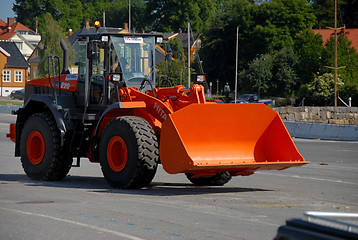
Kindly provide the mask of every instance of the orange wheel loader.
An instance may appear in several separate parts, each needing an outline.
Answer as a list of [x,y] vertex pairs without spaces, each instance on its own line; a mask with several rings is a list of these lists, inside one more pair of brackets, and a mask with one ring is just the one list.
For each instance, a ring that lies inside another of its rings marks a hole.
[[86,157],[92,162],[100,164],[104,177],[111,186],[121,188],[143,188],[152,182],[159,163],[169,174],[184,173],[194,185],[223,185],[229,181],[232,176],[253,174],[257,170],[281,170],[307,163],[297,150],[278,114],[263,104],[218,104],[206,102],[203,87],[194,83],[188,91],[184,86],[156,87],[155,76],[155,43],[162,40],[162,36],[154,34],[110,33],[101,28],[94,33],[83,33],[78,36],[78,74],[71,74],[68,70],[68,50],[65,42],[60,41],[64,52],[63,69],[59,67],[59,59],[53,55],[48,57],[49,72],[46,78],[31,80],[26,83],[24,106],[14,113],[17,117],[16,124],[11,124],[8,136],[15,144],[15,156],[19,156],[24,170],[28,177],[35,180],[57,181],[65,177],[72,166],[80,166],[80,159]]

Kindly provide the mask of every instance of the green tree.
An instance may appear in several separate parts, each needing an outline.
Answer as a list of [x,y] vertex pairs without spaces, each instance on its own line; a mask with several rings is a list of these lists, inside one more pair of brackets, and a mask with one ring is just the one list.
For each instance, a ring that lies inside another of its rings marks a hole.
[[187,67],[185,61],[177,59],[174,60],[169,62],[162,61],[156,68],[160,70],[156,76],[158,85],[163,86],[168,86],[168,82],[166,80],[170,81],[172,85],[183,85],[187,86],[188,79],[187,72]]
[[311,28],[316,20],[311,5],[308,5],[306,0],[273,0],[271,1],[262,3],[256,13],[255,20],[255,26],[252,32],[253,35],[257,36],[257,40],[264,44],[264,49],[271,52],[286,47],[292,47],[294,42],[294,38],[297,33],[305,29]]
[[13,11],[17,14],[16,20],[22,23],[26,26],[34,30],[36,26],[36,17],[40,18],[47,12],[51,14],[53,18],[57,19],[61,16],[60,6],[63,5],[62,0],[39,0],[35,1],[21,0],[15,0],[15,3],[13,7]]
[[190,21],[192,29],[197,32],[201,32],[212,17],[215,11],[216,1],[214,0],[157,0],[146,0],[147,9],[148,23],[151,23],[151,30],[172,32],[172,31],[176,32],[179,28],[183,29],[187,29],[187,22]]
[[358,0],[347,0],[345,5],[342,6],[342,15],[343,21],[346,27],[349,28],[358,28]]
[[59,10],[61,11],[61,16],[57,19],[59,23],[63,30],[67,32],[71,28],[74,32],[80,29],[82,26],[84,18],[83,12],[83,6],[81,1],[79,0],[67,0],[62,2],[59,6]]
[[265,54],[255,59],[248,65],[247,69],[244,69],[240,74],[240,78],[241,82],[240,83],[242,92],[256,93],[260,96],[269,96],[270,94],[269,90],[270,84],[272,80],[273,74],[272,76],[273,62],[273,56],[269,54]]
[[[345,66],[345,68],[338,70],[343,82],[346,83],[358,83],[358,55],[356,50],[350,45],[352,44],[347,38],[344,34],[340,34],[338,38],[337,57],[338,66]],[[335,44],[334,37],[331,37],[326,43],[326,50],[323,55],[323,62],[324,66],[334,66],[334,46]],[[327,68],[321,67],[322,72],[331,72],[334,70]]]
[[309,29],[305,29],[297,34],[295,38],[294,46],[294,50],[299,62],[297,66],[297,73],[300,77],[299,76],[299,81],[297,81],[298,86],[295,87],[299,89],[299,85],[305,84],[313,81],[315,75],[319,74],[322,67],[322,57],[325,50],[323,46],[323,42],[322,38],[319,34],[315,35],[313,31]]
[[[315,22],[312,6],[308,4],[306,0],[278,0],[266,1],[260,4],[256,4],[251,1],[241,0],[236,0],[232,1],[224,1],[220,9],[216,14],[215,19],[204,33],[204,37],[203,47],[201,53],[205,71],[207,72],[210,79],[214,80],[218,79],[222,82],[227,81],[233,85],[235,73],[235,63],[236,27],[240,26],[239,43],[239,49],[240,69],[246,68],[247,64],[259,56],[266,53],[273,54],[283,48],[293,48],[296,35],[305,29],[309,29]],[[287,69],[283,72],[287,73]]]
[[[39,49],[39,60],[40,58],[39,67],[39,76],[43,77],[47,76],[48,72],[48,60],[47,56],[57,56],[60,58],[60,62],[62,61],[63,53],[62,49],[60,45],[60,39],[66,39],[65,35],[61,27],[58,22],[54,19],[50,13],[45,13],[44,16],[39,19],[40,25],[40,33],[43,39],[41,40],[43,47]],[[69,44],[67,44],[70,50],[71,52],[71,48]],[[70,56],[74,54],[72,53]]]
[[296,71],[297,66],[298,62],[298,59],[294,52],[292,48],[283,48],[275,54],[273,66],[273,78],[271,84],[271,88],[272,96],[291,97],[296,90],[295,87],[297,85],[298,77]]
[[203,67],[208,76],[209,81],[216,81],[218,79],[222,88],[227,81],[229,85],[234,86],[235,72],[236,44],[236,30],[239,25],[240,30],[239,39],[240,58],[240,68],[246,67],[246,64],[257,56],[260,46],[257,47],[255,39],[251,33],[254,24],[253,13],[259,7],[247,0],[237,0],[233,1],[227,1],[223,2],[213,21],[204,33],[203,47],[200,51],[200,55],[203,62]]
[[186,60],[186,58],[184,50],[182,43],[178,38],[175,38],[169,42],[171,46],[172,53],[172,57],[181,60]]
[[[337,27],[343,27],[344,25],[348,28],[358,28],[358,0],[339,0],[337,4]],[[316,28],[321,28],[334,27],[334,0],[311,0],[317,19],[317,23],[313,26]]]
[[297,90],[295,87],[298,77],[296,72],[296,68],[298,61],[297,57],[294,53],[293,49],[289,48],[284,48],[274,54],[265,54],[254,60],[249,64],[248,68],[240,73],[241,87],[243,92],[254,92],[264,96],[272,96],[289,97]]
[[[334,1],[336,0],[311,0],[312,4],[315,10],[314,11],[317,18],[317,23],[313,26],[316,28],[321,28],[334,27]],[[340,26],[340,24],[337,25]]]
[[[115,27],[123,27],[124,23],[129,23],[129,1],[115,0],[105,6],[106,16],[106,26]],[[147,23],[145,14],[146,10],[146,5],[144,0],[131,0],[131,30],[141,31],[143,30],[148,31],[149,27],[147,26],[148,22]]]
[[[308,104],[313,105],[323,106],[332,105],[334,102],[334,75],[331,73],[326,73],[322,75],[315,77],[314,81],[306,85],[306,87],[304,95],[306,99],[305,100]],[[338,88],[340,88],[345,84],[340,80],[342,79],[338,78],[337,83]]]

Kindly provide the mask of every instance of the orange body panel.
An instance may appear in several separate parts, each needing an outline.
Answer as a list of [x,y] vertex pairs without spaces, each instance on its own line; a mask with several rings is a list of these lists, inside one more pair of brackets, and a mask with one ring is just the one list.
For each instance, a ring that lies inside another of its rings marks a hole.
[[160,157],[163,167],[169,173],[181,173],[190,172],[199,176],[204,175],[210,176],[220,171],[228,171],[233,175],[249,175],[257,170],[272,169],[281,170],[289,167],[302,165],[307,163],[298,151],[278,114],[264,104],[192,104],[172,114],[163,124],[161,132],[160,151]]
[[[75,92],[77,89],[77,81],[78,75],[76,74],[62,74],[61,77],[61,90],[69,91],[71,92]],[[32,80],[27,82],[28,85],[40,86],[47,87],[51,88],[48,77],[46,78],[44,78]],[[52,86],[54,86],[54,84],[53,77],[50,77]],[[56,76],[56,82],[58,82],[58,76]],[[57,88],[58,89],[59,89],[58,85]]]

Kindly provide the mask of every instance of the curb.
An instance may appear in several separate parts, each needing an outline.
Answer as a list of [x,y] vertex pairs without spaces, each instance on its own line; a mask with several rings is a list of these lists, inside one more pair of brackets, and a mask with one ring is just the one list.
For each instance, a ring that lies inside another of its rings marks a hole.
[[313,139],[332,140],[343,141],[358,141],[358,125],[350,125],[328,124],[312,123],[284,121],[285,126],[292,137],[300,138]]

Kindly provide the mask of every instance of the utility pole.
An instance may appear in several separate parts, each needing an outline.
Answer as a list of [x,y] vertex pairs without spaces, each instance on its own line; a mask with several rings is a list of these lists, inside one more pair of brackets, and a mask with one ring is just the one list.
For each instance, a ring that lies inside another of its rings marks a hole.
[[130,34],[131,31],[131,0],[129,0],[129,17],[128,30]]
[[188,20],[188,36],[187,34],[188,40],[188,88],[190,88],[190,76],[191,78],[190,71],[190,62],[191,54],[190,50],[191,46],[190,41],[191,43],[190,38],[190,23]]
[[239,31],[239,27],[237,27],[236,46],[236,65],[235,80],[235,97],[234,99],[236,104],[237,94],[237,87],[238,83],[237,80],[238,82],[237,76],[238,78],[238,57],[239,59],[238,52],[238,45]]
[[106,28],[106,23],[105,18],[106,20],[105,14],[105,10],[103,10],[103,27]]
[[[338,67],[338,63],[337,50],[338,42],[337,31],[341,29],[344,29],[344,27],[342,28],[337,28],[337,0],[335,0],[335,11],[334,16],[335,20],[334,27],[335,45],[334,58],[334,67],[326,66],[327,68],[334,69],[334,94],[335,92],[334,100],[335,106],[336,108],[338,104],[337,101],[337,95],[338,97],[337,91],[337,87],[338,69],[346,68],[344,67],[346,66]],[[331,29],[333,28],[328,28]]]

